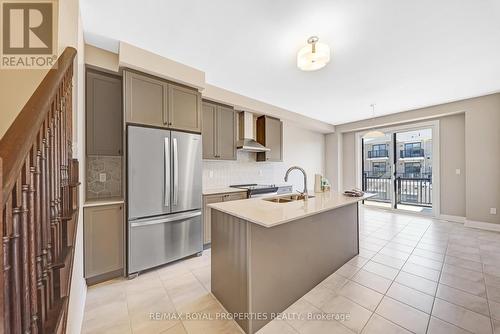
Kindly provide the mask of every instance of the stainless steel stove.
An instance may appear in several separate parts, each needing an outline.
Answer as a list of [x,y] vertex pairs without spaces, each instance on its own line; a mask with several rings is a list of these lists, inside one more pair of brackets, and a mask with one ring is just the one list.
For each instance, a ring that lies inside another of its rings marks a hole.
[[229,187],[243,189],[247,190],[248,198],[254,197],[274,195],[288,193],[292,192],[292,186],[284,185],[286,186],[277,186],[273,184],[266,185],[252,184],[243,184],[239,185],[232,185]]

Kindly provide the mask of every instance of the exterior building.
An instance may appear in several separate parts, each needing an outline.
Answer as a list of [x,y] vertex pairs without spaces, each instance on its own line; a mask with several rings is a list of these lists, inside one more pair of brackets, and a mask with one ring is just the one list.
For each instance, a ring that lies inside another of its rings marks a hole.
[[363,151],[363,167],[364,175],[369,177],[386,178],[390,178],[394,152],[396,155],[396,176],[404,178],[430,178],[432,175],[432,137],[418,134],[404,133],[406,134],[398,134],[396,140],[396,149],[393,153],[390,136],[364,140]]

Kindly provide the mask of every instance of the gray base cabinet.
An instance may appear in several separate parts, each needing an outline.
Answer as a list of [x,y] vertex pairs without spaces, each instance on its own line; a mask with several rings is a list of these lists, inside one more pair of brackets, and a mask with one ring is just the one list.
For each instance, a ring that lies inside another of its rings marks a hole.
[[124,70],[125,111],[126,119],[128,123],[140,124],[173,129],[200,133],[202,128],[201,109],[201,94],[195,89],[190,88],[171,83],[148,75]]
[[124,216],[122,203],[114,205],[107,205],[84,208],[84,265],[85,277],[88,283],[92,284],[122,275],[124,266],[124,242]]
[[231,193],[224,194],[203,195],[203,222],[204,232],[203,243],[208,245],[211,241],[211,210],[208,206],[209,204],[230,201],[245,199],[247,198],[247,191]]
[[203,126],[202,130],[203,140],[203,159],[224,160],[237,160],[236,143],[237,116],[236,112],[233,108],[206,101],[203,101]]

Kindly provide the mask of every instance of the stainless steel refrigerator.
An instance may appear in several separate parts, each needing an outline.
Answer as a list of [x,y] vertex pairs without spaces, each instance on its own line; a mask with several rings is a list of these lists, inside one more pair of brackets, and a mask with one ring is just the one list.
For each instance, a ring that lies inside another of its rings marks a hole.
[[203,251],[201,210],[202,196],[202,144],[200,135],[146,127],[127,126],[128,162],[128,248],[127,271],[129,275]]

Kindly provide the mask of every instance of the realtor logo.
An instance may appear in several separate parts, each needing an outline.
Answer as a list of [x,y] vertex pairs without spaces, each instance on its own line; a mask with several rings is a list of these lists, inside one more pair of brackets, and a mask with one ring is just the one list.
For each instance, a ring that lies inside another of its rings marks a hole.
[[46,0],[31,2],[22,1],[3,0],[1,3],[1,16],[2,22],[1,27],[2,31],[1,38],[1,60],[0,67],[5,68],[51,68],[57,58],[57,50],[56,46],[57,38],[56,30],[57,12],[57,3],[54,1]]

